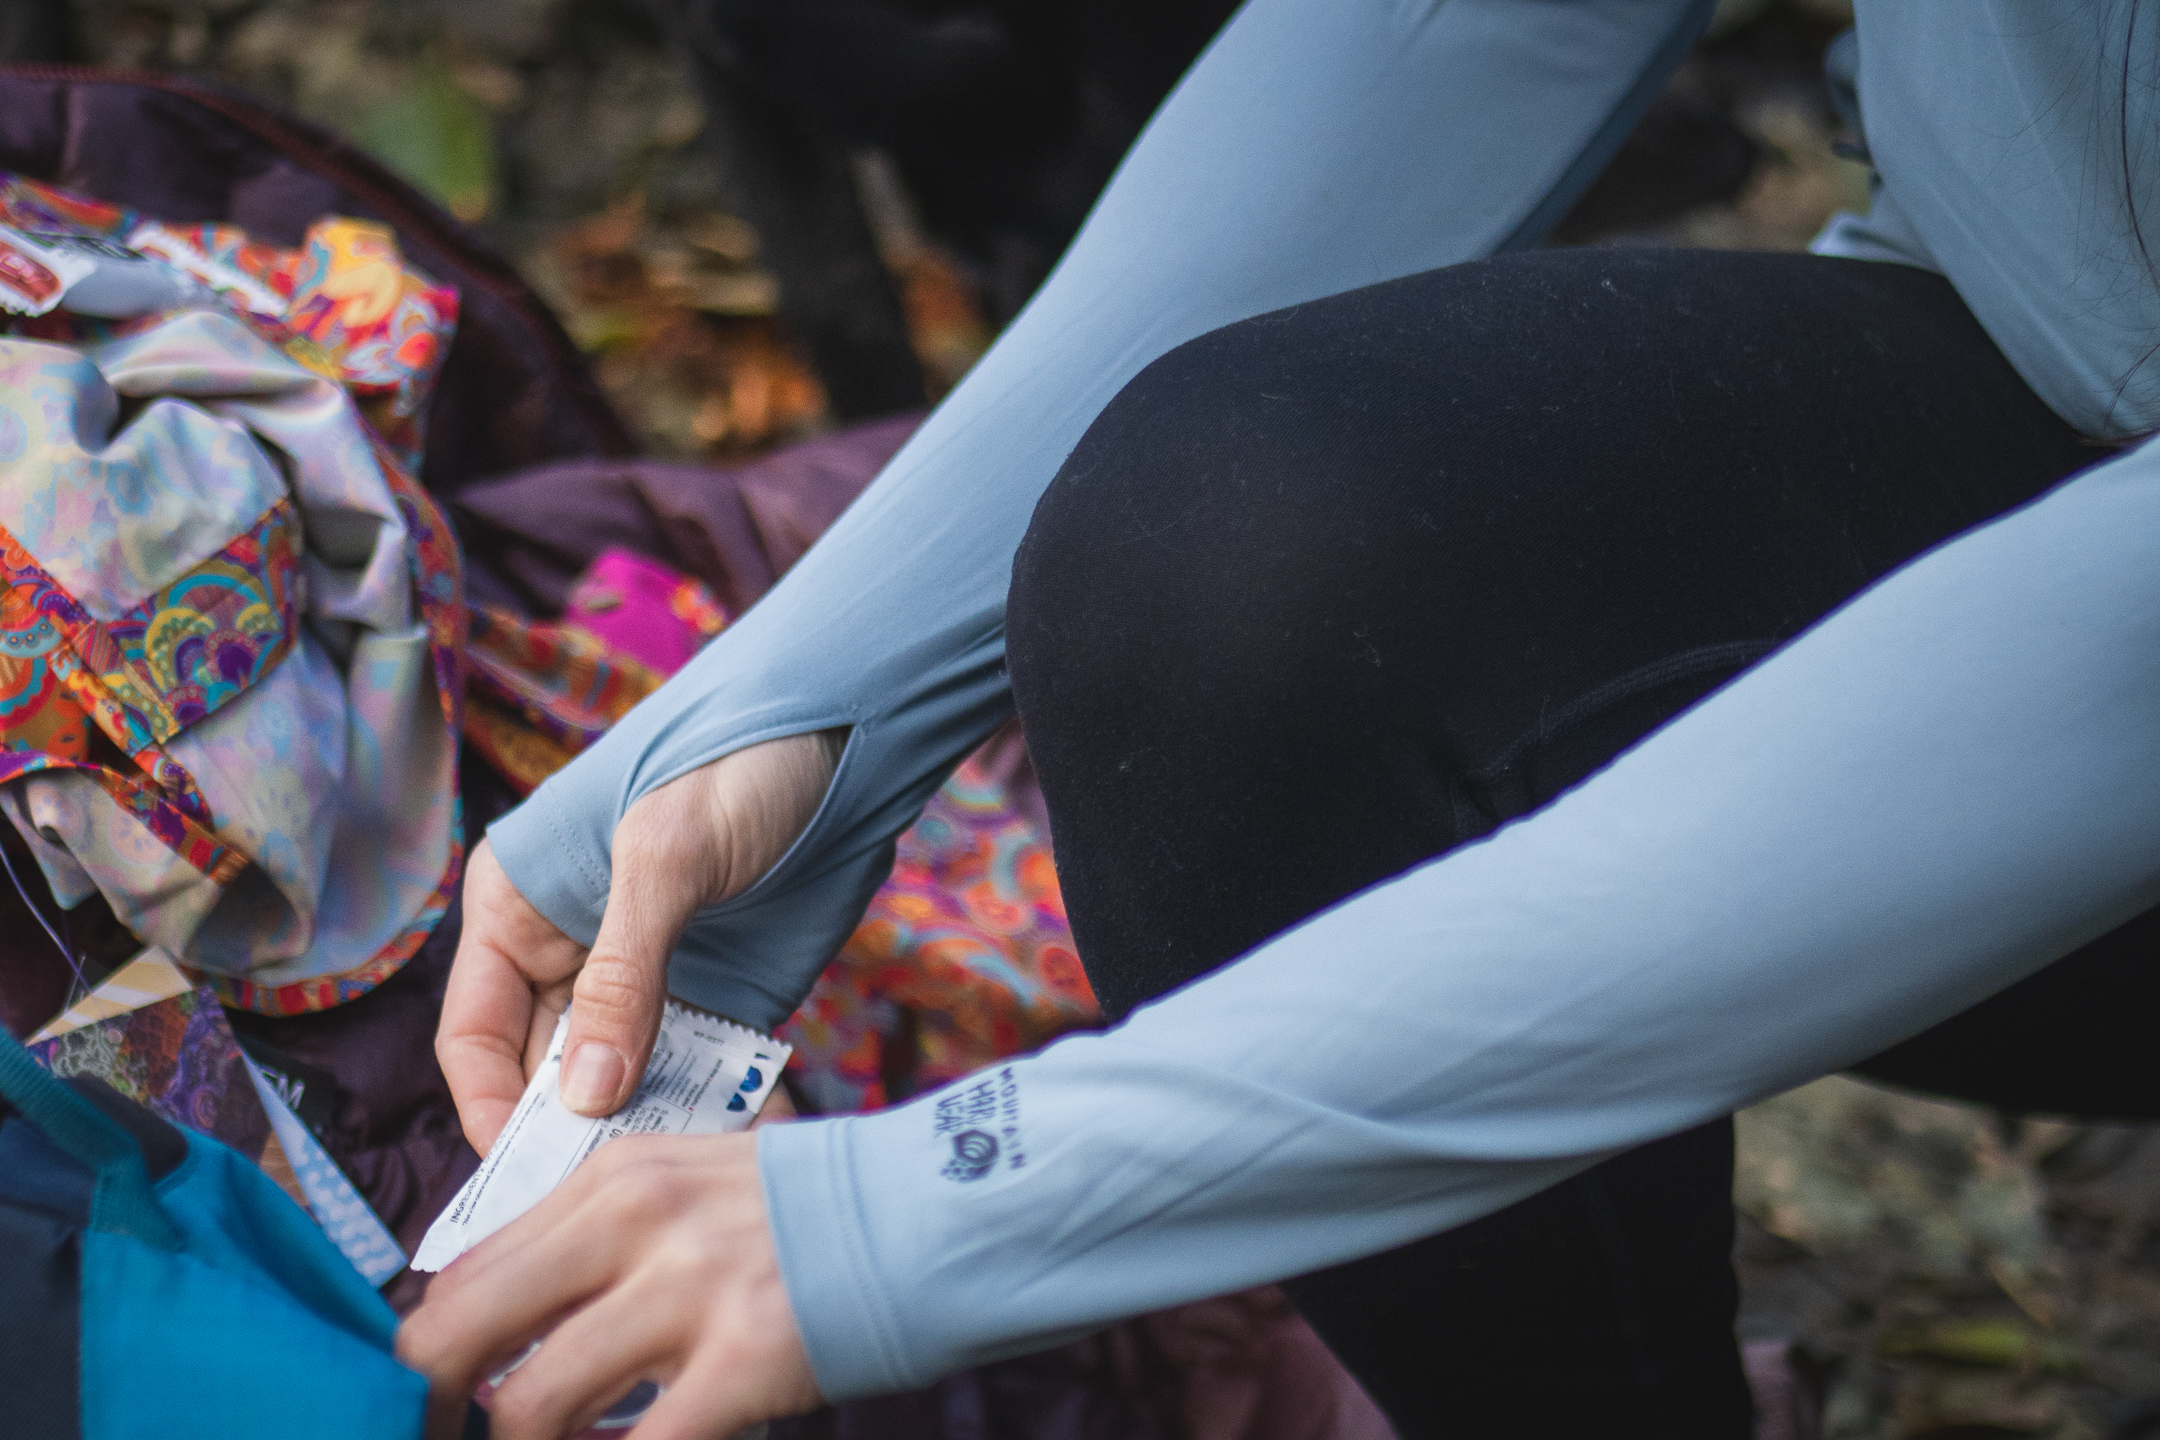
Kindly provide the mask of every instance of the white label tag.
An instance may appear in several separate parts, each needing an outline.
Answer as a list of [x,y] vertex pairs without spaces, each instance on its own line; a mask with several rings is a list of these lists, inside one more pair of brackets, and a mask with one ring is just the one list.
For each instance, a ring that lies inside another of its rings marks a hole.
[[435,1272],[531,1208],[606,1141],[632,1134],[682,1135],[737,1132],[748,1128],[775,1084],[792,1048],[758,1033],[671,1000],[666,1004],[659,1036],[639,1088],[628,1104],[611,1116],[596,1119],[574,1114],[560,1100],[559,1080],[569,1015],[560,1018],[545,1058],[482,1164],[429,1230],[411,1264],[417,1270]]

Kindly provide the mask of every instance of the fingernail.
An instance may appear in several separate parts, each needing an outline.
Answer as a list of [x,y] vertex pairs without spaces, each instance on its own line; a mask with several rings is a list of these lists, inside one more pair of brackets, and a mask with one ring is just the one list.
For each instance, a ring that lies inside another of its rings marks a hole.
[[580,1114],[599,1115],[613,1111],[615,1097],[627,1068],[623,1055],[613,1047],[599,1042],[583,1042],[573,1051],[565,1067],[560,1084],[562,1097],[568,1108]]

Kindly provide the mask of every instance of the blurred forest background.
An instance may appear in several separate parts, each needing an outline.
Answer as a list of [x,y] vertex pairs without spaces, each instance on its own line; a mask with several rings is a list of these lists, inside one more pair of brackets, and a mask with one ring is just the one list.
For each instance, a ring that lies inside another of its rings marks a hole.
[[[1007,0],[11,0],[0,8],[0,58],[175,72],[258,95],[344,134],[419,185],[516,261],[553,305],[648,454],[732,461],[838,424],[923,407],[953,386],[1040,281],[1146,113],[1233,7],[1229,0],[1020,4]],[[2160,1138],[2149,1128],[2002,1115],[1831,1078],[1755,1108],[1740,1119],[1742,1323],[1770,1387],[1792,1381],[1790,1403],[1764,1414],[1764,1436],[2160,1438]],[[1866,168],[1839,156],[1841,125],[1821,75],[1824,46],[1851,22],[1848,0],[1724,0],[1712,29],[1554,243],[1800,249],[1834,210],[1866,208]]]

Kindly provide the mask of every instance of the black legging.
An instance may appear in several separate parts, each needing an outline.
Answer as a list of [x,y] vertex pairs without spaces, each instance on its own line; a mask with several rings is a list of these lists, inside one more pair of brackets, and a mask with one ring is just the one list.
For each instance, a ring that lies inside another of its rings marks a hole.
[[[1007,622],[1011,680],[1048,801],[1064,893],[1086,968],[1111,1016],[1226,962],[1313,912],[1540,806],[1903,561],[2101,459],[2029,392],[1943,279],[1909,268],[1785,255],[1583,250],[1541,252],[1432,272],[1271,314],[1209,334],[1150,365],[1097,420],[1043,497],[1016,563]],[[1750,1406],[1733,1339],[1729,1120],[1638,1148],[1486,1220],[1292,1283],[1291,1295],[1407,1437],[1746,1437]],[[2015,1108],[2129,1116],[2160,1114],[2146,1031],[2160,985],[2151,915],[1882,1058],[1877,1074]]]

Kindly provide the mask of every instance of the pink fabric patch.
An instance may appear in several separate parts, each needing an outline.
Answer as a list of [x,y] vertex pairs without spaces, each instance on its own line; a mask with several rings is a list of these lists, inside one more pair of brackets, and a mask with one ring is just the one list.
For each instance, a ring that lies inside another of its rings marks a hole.
[[601,552],[573,588],[563,620],[590,633],[613,652],[629,657],[664,675],[672,675],[688,662],[726,619],[703,586],[662,563],[616,546]]

